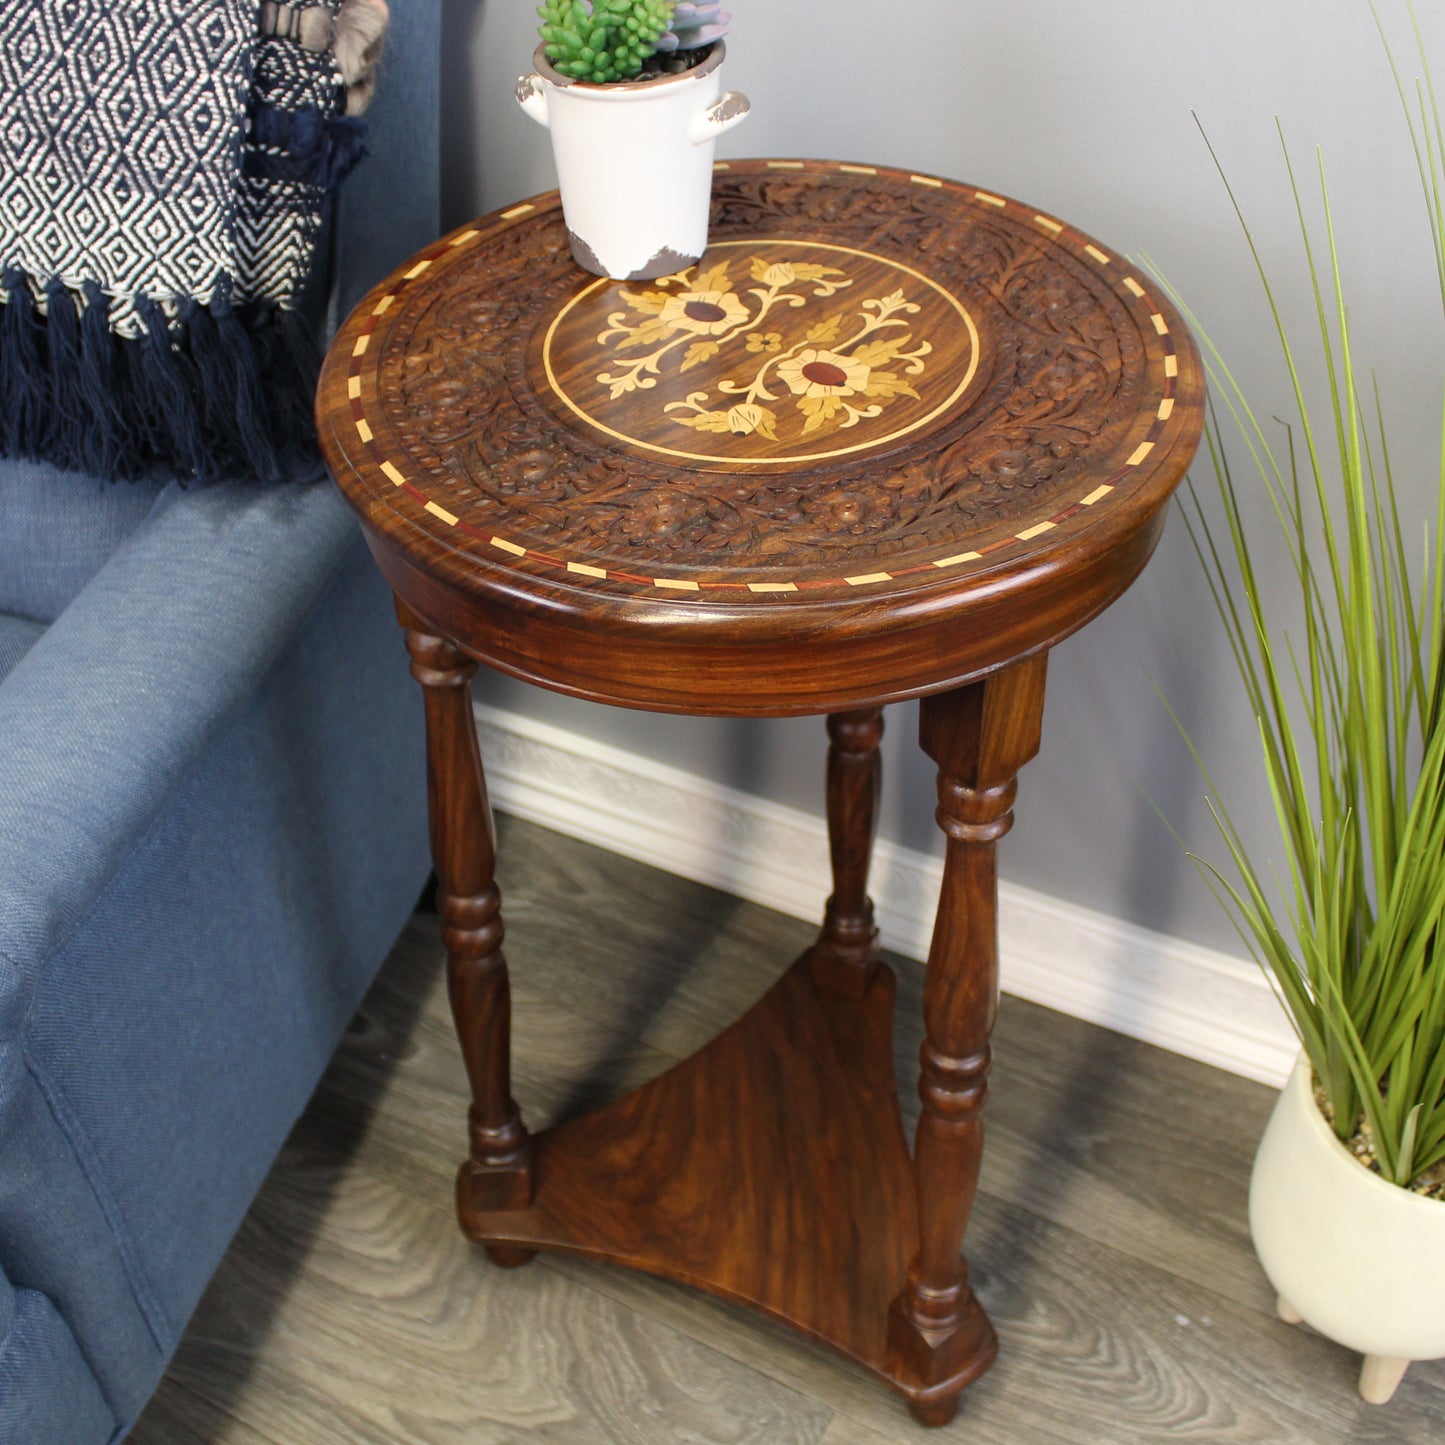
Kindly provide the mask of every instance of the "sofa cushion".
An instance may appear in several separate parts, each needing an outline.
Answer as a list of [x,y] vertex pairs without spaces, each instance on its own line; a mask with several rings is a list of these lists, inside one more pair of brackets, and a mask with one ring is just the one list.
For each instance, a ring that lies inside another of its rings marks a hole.
[[9,673],[46,629],[46,624],[29,618],[0,612],[0,681]]
[[157,497],[157,484],[137,483],[108,484],[83,473],[67,472],[45,463],[0,459],[0,611],[46,622],[53,621],[150,511]]

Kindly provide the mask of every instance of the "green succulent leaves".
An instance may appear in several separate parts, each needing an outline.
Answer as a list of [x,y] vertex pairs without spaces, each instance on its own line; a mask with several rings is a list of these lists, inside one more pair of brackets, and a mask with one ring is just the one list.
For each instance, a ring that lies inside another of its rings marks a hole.
[[549,62],[561,74],[575,80],[594,83],[625,80],[638,74],[647,58],[654,53],[658,39],[669,29],[674,9],[673,0],[597,0],[590,6],[583,0],[545,0],[537,12],[541,20],[540,33]]

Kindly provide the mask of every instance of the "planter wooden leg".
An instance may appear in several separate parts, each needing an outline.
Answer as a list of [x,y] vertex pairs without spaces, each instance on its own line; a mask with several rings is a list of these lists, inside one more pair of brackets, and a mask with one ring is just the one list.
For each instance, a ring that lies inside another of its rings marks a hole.
[[916,1416],[925,1425],[943,1425],[953,1416],[960,1389],[989,1366],[998,1349],[992,1328],[969,1287],[961,1248],[977,1185],[983,1138],[981,1111],[985,1100],[997,990],[996,842],[1011,826],[1016,773],[1038,750],[1047,658],[1042,654],[953,692],[922,700],[920,745],[939,766],[937,819],[948,840],[943,884],[927,968],[924,1001],[926,1038],[922,1047],[919,1090],[923,1105],[915,1146],[920,1244],[903,1290],[890,1308],[889,1354]]
[[1276,1311],[1279,1318],[1284,1322],[1291,1325],[1300,1325],[1303,1321],[1303,1317],[1282,1295],[1276,1297]]
[[827,726],[830,743],[827,767],[827,810],[833,883],[820,938],[811,955],[811,973],[816,986],[860,998],[867,991],[881,963],[873,907],[866,887],[881,790],[881,759],[879,747],[884,727],[881,708],[829,715]]
[[[495,838],[473,716],[469,683],[478,665],[446,640],[429,633],[420,621],[399,604],[415,678],[422,685],[426,712],[428,789],[432,851],[438,881],[437,902],[447,954],[451,1007],[473,1097],[469,1111],[469,1156],[459,1170],[456,1207],[464,1230],[480,1211],[526,1208],[531,1198],[530,1141],[510,1092],[510,997],[499,892],[494,881]],[[530,1251],[489,1249],[496,1263],[509,1266],[527,1262]]]
[[1358,1387],[1361,1397],[1371,1404],[1384,1404],[1392,1398],[1411,1362],[1407,1359],[1399,1359],[1368,1354],[1363,1360]]

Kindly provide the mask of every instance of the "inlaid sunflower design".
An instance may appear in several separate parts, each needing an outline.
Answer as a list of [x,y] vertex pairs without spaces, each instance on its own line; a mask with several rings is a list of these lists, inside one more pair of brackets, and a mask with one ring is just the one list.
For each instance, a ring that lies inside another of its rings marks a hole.
[[850,428],[865,418],[877,417],[896,398],[920,399],[908,378],[922,375],[932,343],[913,336],[908,318],[922,309],[899,290],[820,314],[813,302],[830,298],[853,283],[844,270],[813,263],[768,260],[755,256],[746,261],[748,284],[733,282],[729,261],[659,279],[650,290],[620,292],[627,309],[611,314],[597,343],[615,350],[616,363],[596,378],[614,397],[655,387],[665,367],[681,374],[728,351],[738,352],[739,373],[716,382],[714,392],[698,391],[662,407],[672,422],[700,431],[777,439]]

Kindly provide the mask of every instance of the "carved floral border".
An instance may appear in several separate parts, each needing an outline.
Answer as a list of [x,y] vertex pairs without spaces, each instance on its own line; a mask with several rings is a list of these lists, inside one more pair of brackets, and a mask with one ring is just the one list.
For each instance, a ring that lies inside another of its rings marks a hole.
[[[1134,309],[1145,317],[1163,352],[1164,387],[1148,430],[1127,459],[1110,476],[1054,514],[1014,534],[967,551],[900,568],[836,578],[701,580],[647,576],[620,569],[607,569],[533,548],[474,526],[441,506],[382,452],[367,416],[366,358],[372,338],[386,313],[433,265],[485,235],[492,236],[536,212],[536,202],[525,202],[496,214],[489,229],[467,228],[424,252],[373,305],[355,330],[347,371],[347,394],[352,422],[367,456],[382,477],[437,521],[513,560],[568,574],[573,579],[606,580],[679,595],[723,593],[738,596],[835,590],[841,586],[865,588],[993,559],[1056,528],[1082,512],[1105,502],[1158,447],[1175,409],[1180,352],[1166,316],[1138,277],[1117,267],[1113,258],[1072,227],[1000,196],[933,177],[908,174],[908,183],[955,192],[977,204],[1028,221],[1102,271],[1131,298]],[[850,174],[903,176],[872,167],[836,163],[831,169]],[[804,162],[767,161],[768,168],[803,170]],[[726,171],[730,164],[719,162],[716,169]],[[369,392],[376,397],[374,378]]]

